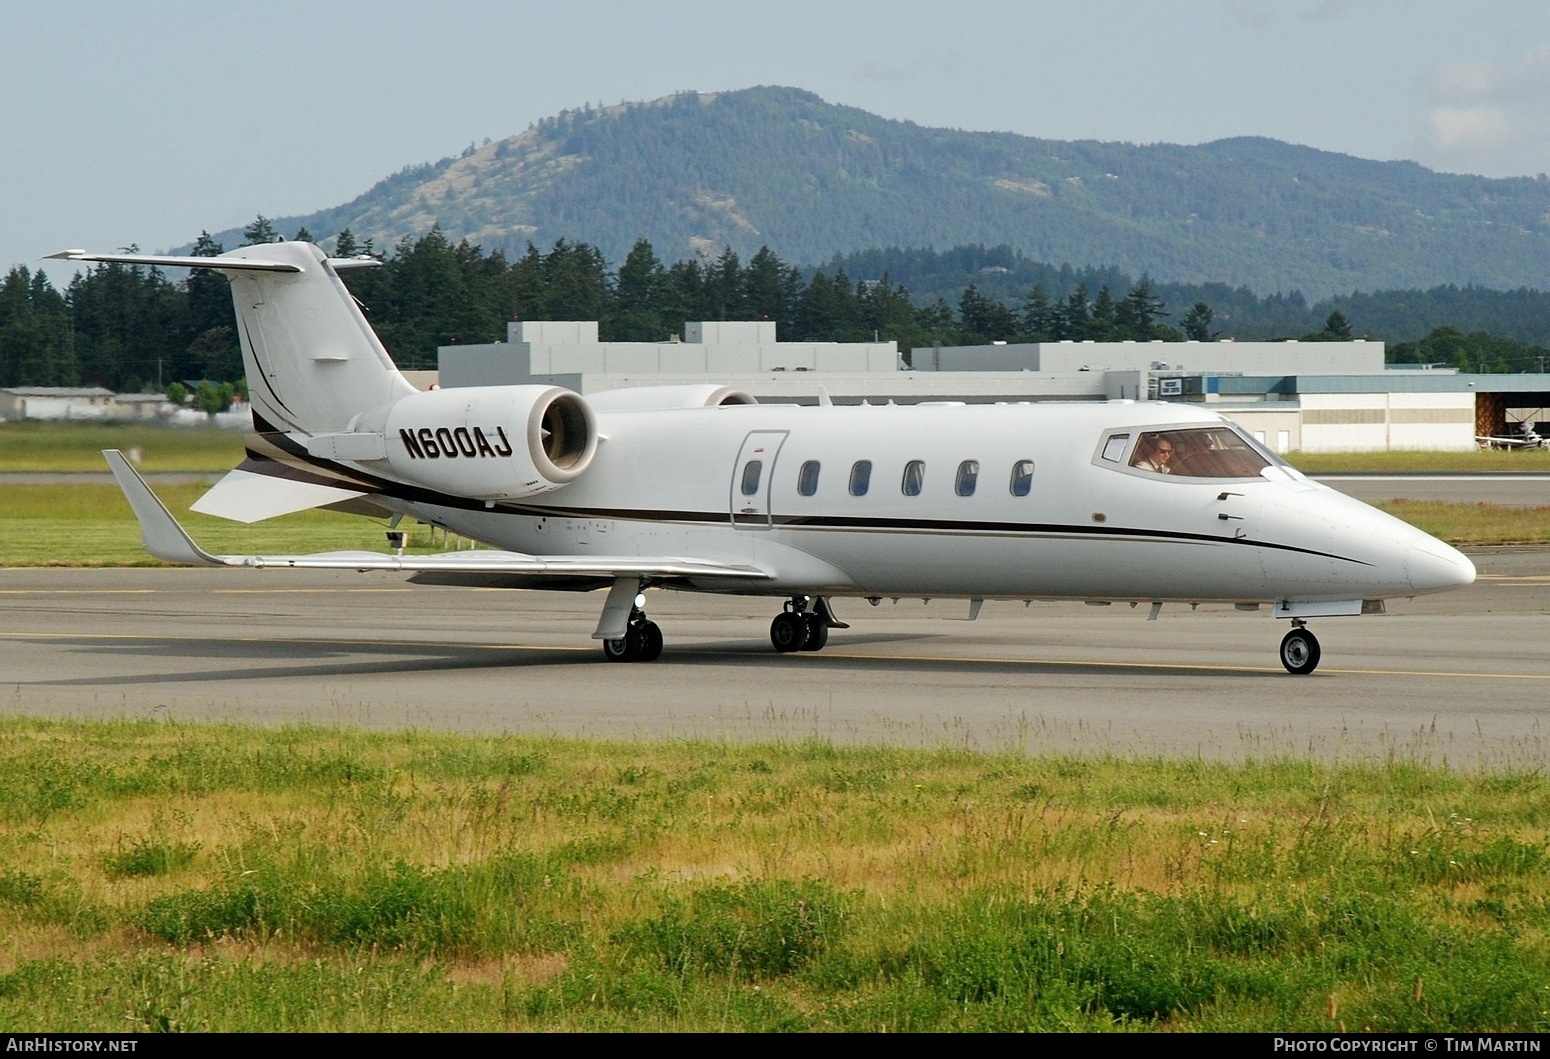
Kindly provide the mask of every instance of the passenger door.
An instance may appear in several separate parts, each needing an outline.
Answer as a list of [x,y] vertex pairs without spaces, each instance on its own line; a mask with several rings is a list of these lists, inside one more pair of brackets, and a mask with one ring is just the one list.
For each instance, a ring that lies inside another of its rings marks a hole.
[[729,505],[733,526],[746,529],[768,529],[771,524],[771,486],[776,457],[789,432],[783,431],[753,431],[745,438],[732,472]]

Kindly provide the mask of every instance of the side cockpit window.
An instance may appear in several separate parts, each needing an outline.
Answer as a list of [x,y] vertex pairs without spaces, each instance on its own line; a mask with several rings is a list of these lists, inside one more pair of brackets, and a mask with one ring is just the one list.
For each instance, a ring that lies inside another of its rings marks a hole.
[[1223,425],[1141,432],[1129,462],[1130,467],[1149,473],[1197,478],[1256,478],[1270,462],[1257,447],[1230,427]]

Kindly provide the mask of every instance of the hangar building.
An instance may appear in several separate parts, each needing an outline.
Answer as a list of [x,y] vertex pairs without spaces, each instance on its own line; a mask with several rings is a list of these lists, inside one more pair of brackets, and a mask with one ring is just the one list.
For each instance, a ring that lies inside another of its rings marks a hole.
[[683,340],[660,343],[601,343],[595,321],[547,322],[510,322],[506,342],[439,348],[440,385],[449,386],[537,383],[563,386],[583,394],[621,387],[712,382],[746,391],[762,402],[816,403],[822,394],[837,403],[955,401],[974,403],[1064,400],[1154,400],[1202,403],[1238,422],[1275,451],[1438,450],[1474,448],[1481,437],[1512,436],[1550,407],[1550,375],[1462,375],[1450,368],[1385,366],[1382,342],[1066,342],[915,349],[907,366],[892,343],[776,342],[773,321],[687,323]]

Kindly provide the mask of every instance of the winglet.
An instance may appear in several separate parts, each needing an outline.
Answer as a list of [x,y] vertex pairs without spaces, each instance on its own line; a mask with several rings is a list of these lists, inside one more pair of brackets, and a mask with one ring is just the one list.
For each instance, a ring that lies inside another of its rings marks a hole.
[[118,449],[102,450],[115,479],[129,502],[140,525],[144,547],[157,558],[181,564],[223,566],[229,564],[200,548],[181,527]]

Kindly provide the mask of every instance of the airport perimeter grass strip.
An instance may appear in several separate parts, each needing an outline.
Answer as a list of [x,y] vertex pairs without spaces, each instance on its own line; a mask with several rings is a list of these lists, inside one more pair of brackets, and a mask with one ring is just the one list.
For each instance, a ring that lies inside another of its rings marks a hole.
[[[0,505],[0,567],[69,566],[165,566],[144,552],[137,523],[116,485],[6,485]],[[386,521],[326,511],[302,512],[248,525],[189,512],[188,507],[205,491],[203,485],[159,486],[156,493],[203,547],[218,554],[295,554],[339,550],[387,551]],[[1550,544],[1550,508],[1524,508],[1402,500],[1376,505],[1454,545]],[[428,526],[407,520],[399,527],[407,532],[410,551],[440,550],[466,543],[438,531],[434,540]]]
[[168,721],[62,722],[10,717],[0,729],[0,1031],[855,1030],[1550,1031],[1549,782],[1537,768],[1459,773],[1402,760],[1332,764],[1289,758],[1238,763],[885,748],[842,748],[826,743],[621,742],[182,724]]
[[[237,431],[130,423],[20,422],[0,424],[0,473],[18,471],[80,472],[106,470],[100,451],[111,447],[138,454],[134,462],[142,472],[225,472],[243,460],[243,432]],[[1550,450],[1494,451],[1414,451],[1284,454],[1293,465],[1307,474],[1336,473],[1392,474],[1419,473],[1550,473]]]
[[244,432],[206,428],[183,428],[151,424],[18,422],[0,424],[0,472],[104,472],[108,469],[100,451],[113,447],[127,452],[141,473],[181,472],[221,474],[240,464],[244,456]]

